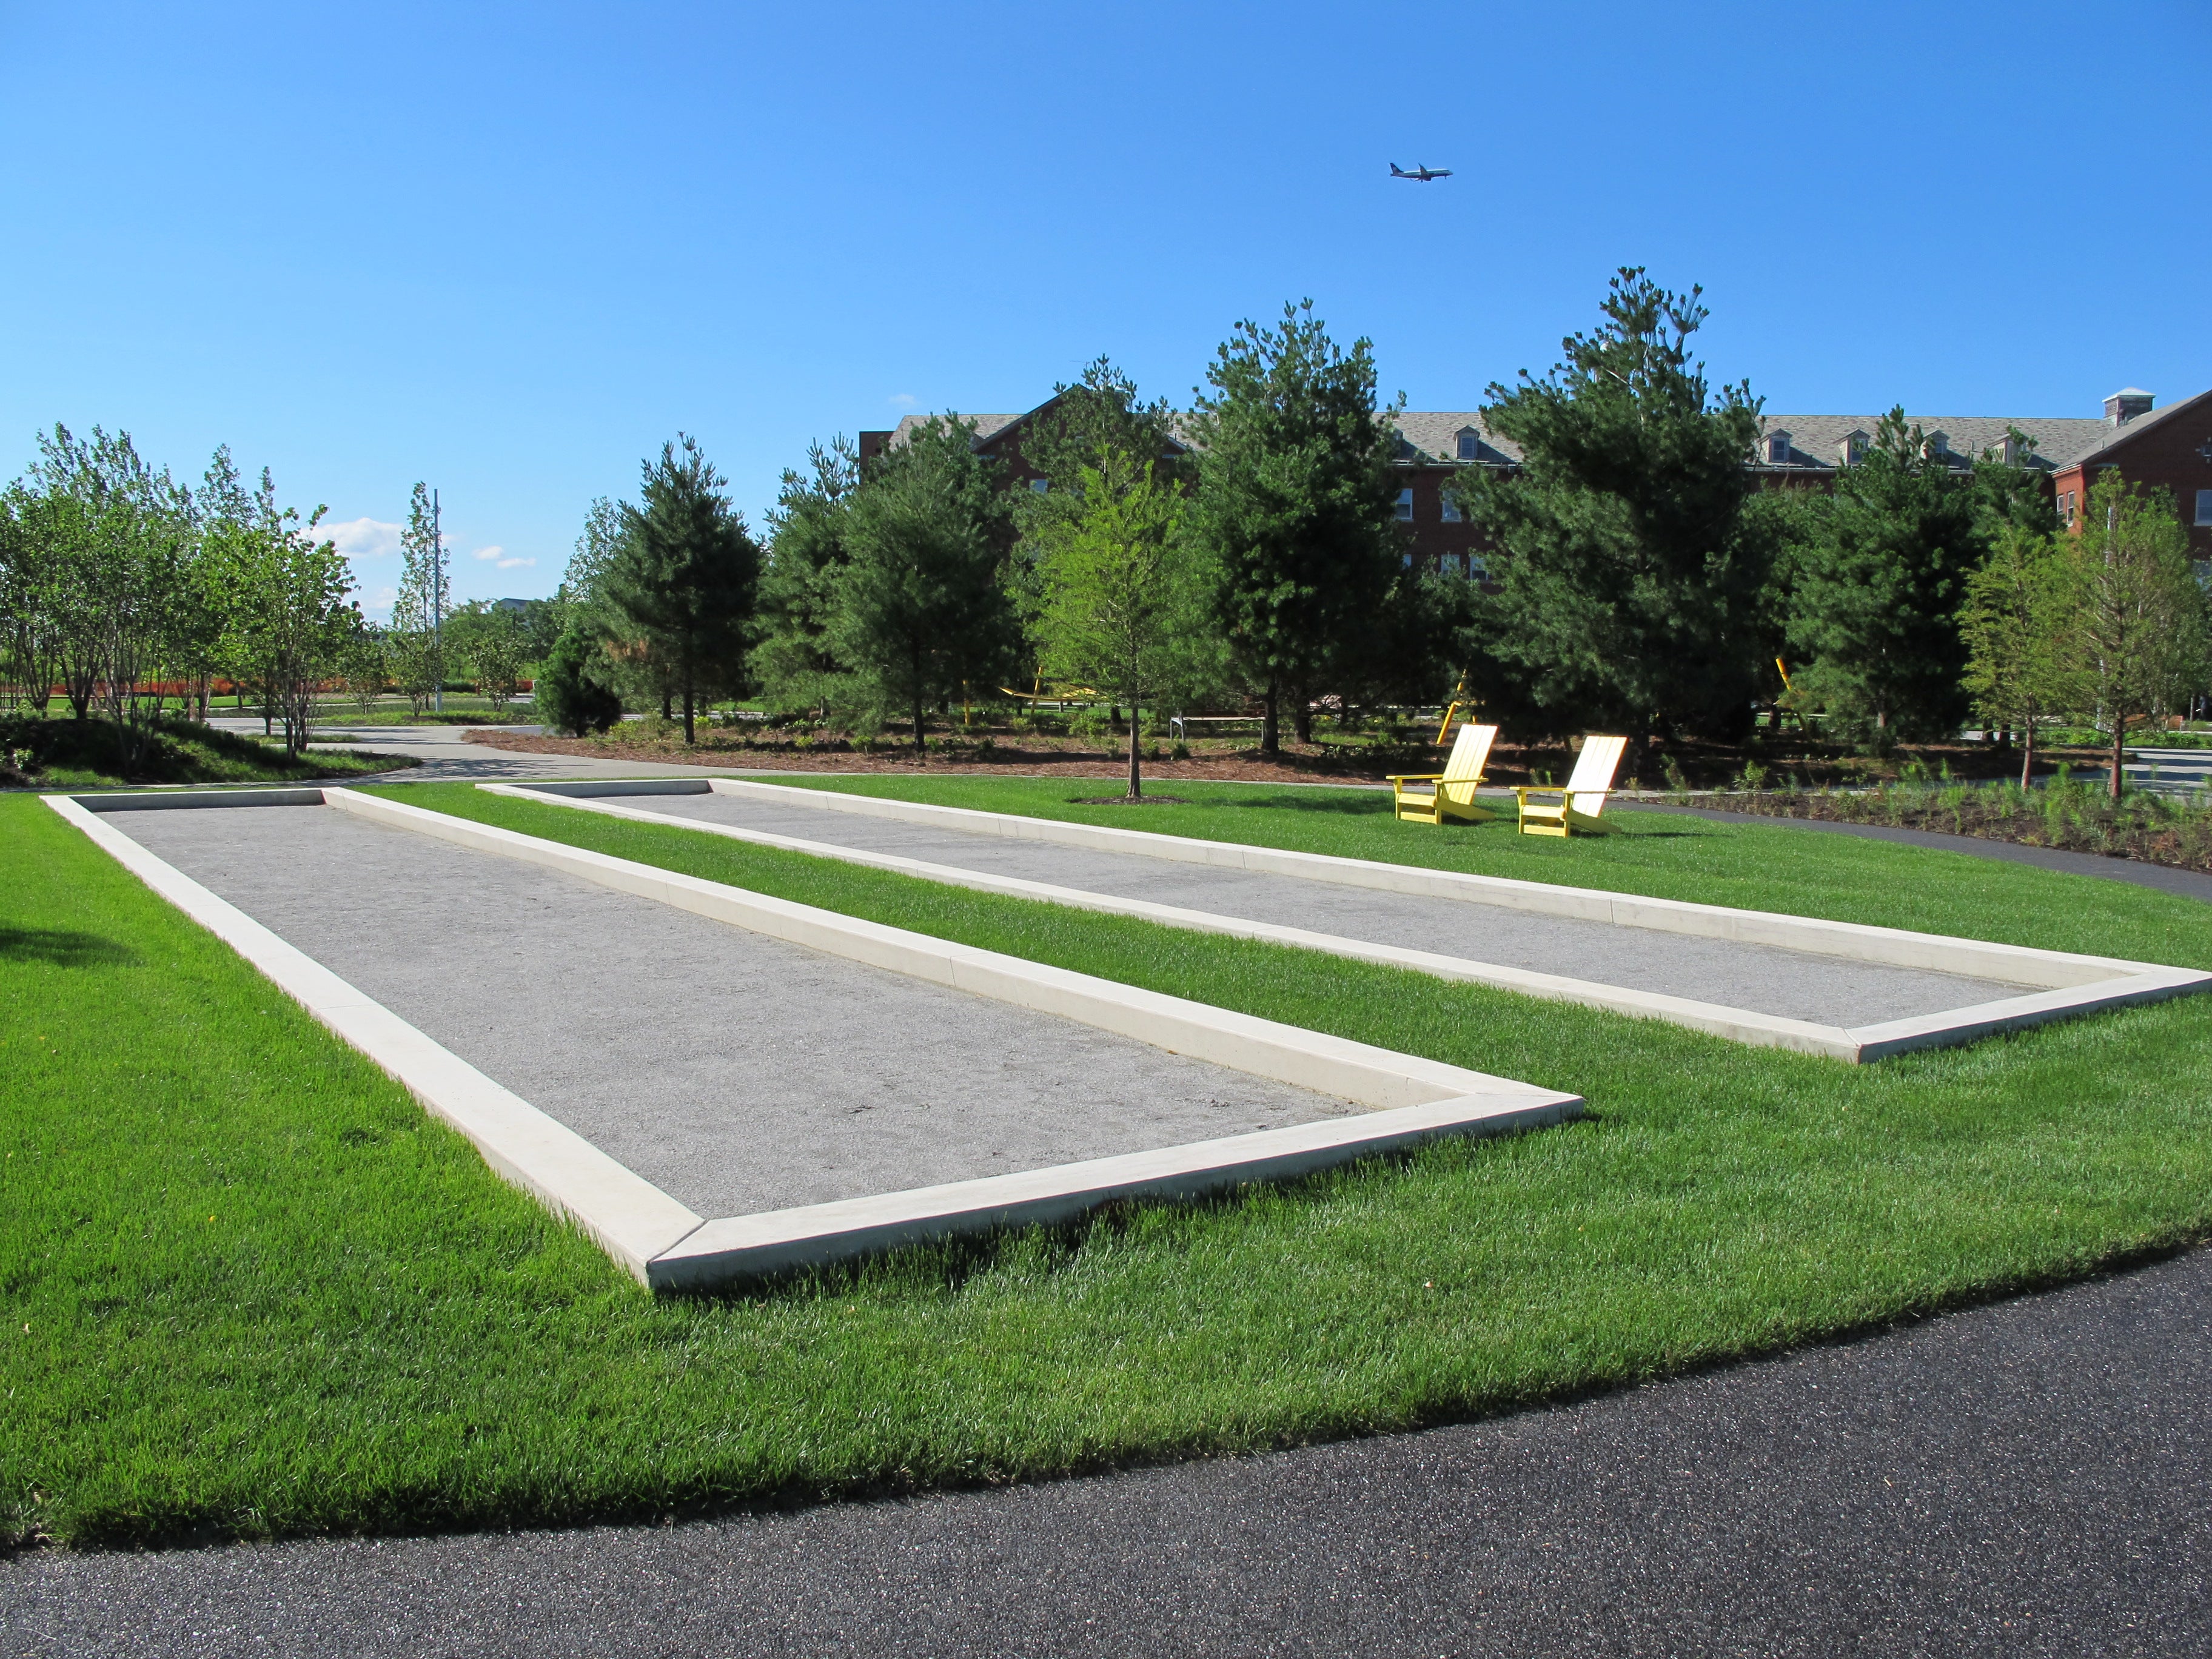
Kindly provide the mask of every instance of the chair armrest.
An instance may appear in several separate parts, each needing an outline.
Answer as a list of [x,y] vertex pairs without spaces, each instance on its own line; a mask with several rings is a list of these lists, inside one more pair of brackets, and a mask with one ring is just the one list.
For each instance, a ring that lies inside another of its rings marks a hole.
[[1563,805],[1568,791],[1563,787],[1517,786],[1513,790],[1522,805],[1526,805],[1529,796],[1538,794],[1560,796]]
[[1387,775],[1388,781],[1396,784],[1411,781],[1441,781],[1443,774],[1434,775]]

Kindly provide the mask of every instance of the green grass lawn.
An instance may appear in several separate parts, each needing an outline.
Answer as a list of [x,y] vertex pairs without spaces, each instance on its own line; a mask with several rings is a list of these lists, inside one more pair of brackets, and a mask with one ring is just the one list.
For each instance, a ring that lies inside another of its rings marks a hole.
[[[0,1510],[9,1531],[82,1543],[570,1522],[987,1481],[1412,1426],[1632,1381],[2069,1277],[2202,1238],[2212,1219],[2212,999],[2187,999],[1859,1068],[1391,969],[931,884],[690,833],[428,784],[390,789],[397,798],[1584,1094],[1593,1120],[1510,1140],[1452,1146],[1213,1205],[1115,1211],[1082,1227],[927,1251],[742,1296],[656,1300],[483,1167],[471,1148],[33,799],[0,799]],[[1954,915],[1958,886],[1992,911],[1984,934],[2212,964],[2212,908],[2147,890],[1775,827],[1714,825],[1547,866],[1593,885],[1668,884],[1667,849],[1744,901],[1781,908],[1802,879],[1854,920],[1896,921],[1919,884],[1922,926]],[[1254,840],[1316,830],[1227,808]],[[1544,854],[1468,837],[1455,855],[1522,860]]]

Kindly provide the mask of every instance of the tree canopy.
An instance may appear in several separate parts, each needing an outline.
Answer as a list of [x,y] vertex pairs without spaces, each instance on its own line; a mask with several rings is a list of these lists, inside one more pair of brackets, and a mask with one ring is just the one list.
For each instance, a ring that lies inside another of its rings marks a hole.
[[1638,738],[1674,726],[1732,737],[1748,725],[1757,666],[1765,654],[1760,607],[1775,539],[1765,515],[1746,510],[1756,486],[1746,465],[1759,433],[1759,403],[1746,383],[1711,389],[1688,343],[1708,316],[1696,288],[1681,295],[1660,288],[1639,268],[1623,268],[1611,282],[1598,330],[1564,340],[1565,360],[1540,380],[1523,371],[1516,386],[1491,385],[1482,417],[1490,430],[1519,447],[1522,463],[1511,473],[1479,472],[1460,491],[1469,516],[1494,544],[1489,568],[1502,591],[1484,603],[1478,623],[1483,647],[1523,684],[1528,702],[1547,724],[1620,724]]
[[1240,322],[1206,373],[1210,391],[1195,392],[1190,428],[1199,456],[1190,529],[1214,561],[1212,611],[1238,676],[1262,701],[1262,753],[1279,752],[1279,714],[1287,697],[1299,740],[1310,738],[1310,699],[1344,671],[1362,631],[1384,601],[1404,557],[1395,521],[1398,483],[1390,468],[1396,440],[1377,408],[1371,343],[1362,337],[1341,350],[1307,302],[1286,306],[1279,325]]
[[692,438],[682,434],[643,468],[641,506],[623,507],[625,534],[603,580],[607,599],[681,695],[685,742],[696,741],[696,711],[703,696],[739,690],[760,567],[759,550],[726,493],[724,481]]

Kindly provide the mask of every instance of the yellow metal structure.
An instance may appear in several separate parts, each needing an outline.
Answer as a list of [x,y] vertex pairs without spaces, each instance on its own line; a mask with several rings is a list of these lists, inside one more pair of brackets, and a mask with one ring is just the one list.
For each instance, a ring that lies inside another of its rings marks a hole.
[[1498,730],[1495,726],[1464,725],[1442,773],[1434,775],[1394,775],[1389,779],[1394,789],[1394,811],[1398,819],[1435,823],[1485,822],[1497,814],[1475,804],[1475,793]]
[[1573,833],[1610,834],[1613,830],[1599,820],[1628,741],[1624,736],[1587,736],[1572,774],[1564,787],[1518,787],[1515,791],[1519,805],[1520,832],[1565,837]]
[[1465,676],[1463,674],[1452,692],[1452,699],[1445,711],[1437,738],[1437,745],[1442,746],[1450,736],[1454,719],[1464,708],[1471,716],[1479,705],[1478,700],[1468,697],[1466,693]]

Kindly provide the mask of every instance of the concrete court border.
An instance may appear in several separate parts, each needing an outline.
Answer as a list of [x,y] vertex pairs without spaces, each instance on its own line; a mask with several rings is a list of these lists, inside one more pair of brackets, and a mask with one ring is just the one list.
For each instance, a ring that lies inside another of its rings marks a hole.
[[[345,790],[212,791],[192,801],[174,795],[48,796],[46,803],[161,896],[211,932],[477,1146],[494,1170],[575,1221],[651,1289],[698,1289],[847,1260],[906,1244],[1070,1219],[1110,1200],[1188,1199],[1246,1184],[1280,1181],[1450,1136],[1489,1136],[1547,1127],[1584,1115],[1581,1097],[823,912]],[[706,1220],[496,1083],[135,841],[100,822],[100,814],[186,805],[329,805],[482,850],[504,854],[789,941],[1095,1025],[1231,1067],[1338,1096],[1370,1110],[1316,1122],[876,1196]]]
[[[478,789],[809,854],[945,883],[1212,933],[1264,940],[1674,1024],[1755,1046],[1775,1046],[1861,1063],[1921,1048],[1966,1043],[1987,1036],[2111,1007],[2155,1001],[2212,988],[2212,974],[2140,963],[1742,909],[1167,836],[725,779],[664,778],[638,781],[478,783]],[[627,808],[592,797],[713,793],[758,799],[764,791],[781,803],[852,811],[854,799],[909,809],[864,815],[1258,872],[1784,948],[1882,964],[1991,977],[2046,988],[2027,994],[1854,1028],[1827,1025],[1690,999],[979,872],[896,855]]]

